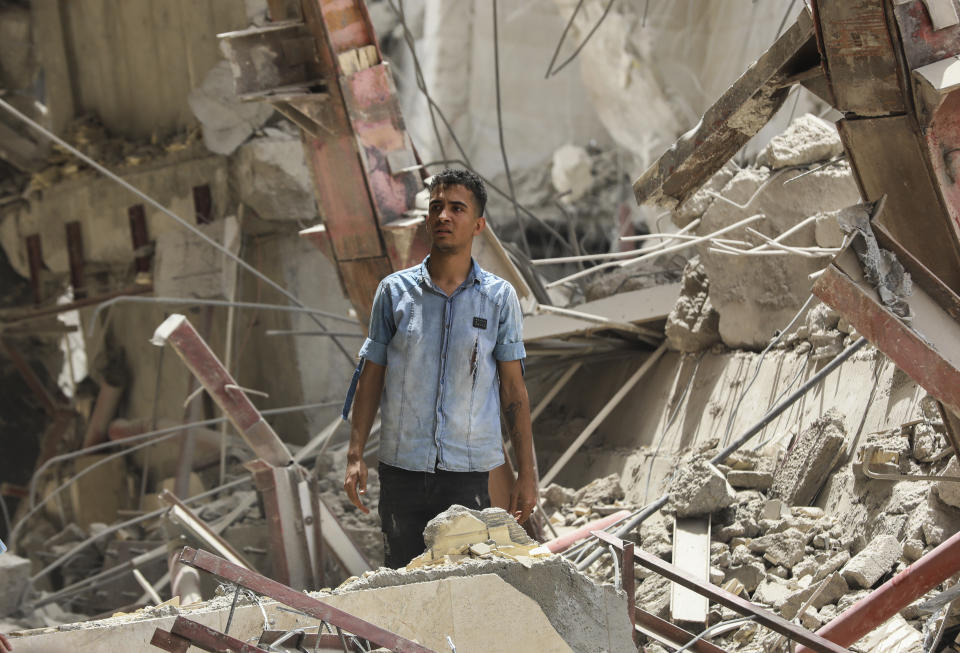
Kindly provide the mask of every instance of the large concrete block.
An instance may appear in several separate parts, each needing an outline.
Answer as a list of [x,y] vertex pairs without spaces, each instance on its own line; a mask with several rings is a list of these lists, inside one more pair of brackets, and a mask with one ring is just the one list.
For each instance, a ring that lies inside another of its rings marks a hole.
[[784,463],[777,471],[773,481],[771,493],[788,504],[798,506],[811,505],[845,448],[846,434],[842,415],[831,409],[814,422],[797,438]]
[[17,609],[21,595],[29,579],[31,567],[30,561],[8,552],[0,555],[0,616],[9,615]]
[[895,537],[888,535],[884,535],[871,540],[862,551],[855,556],[842,568],[841,573],[846,581],[852,586],[867,589],[871,588],[883,575],[890,571],[893,566],[899,559],[902,553],[902,547]]

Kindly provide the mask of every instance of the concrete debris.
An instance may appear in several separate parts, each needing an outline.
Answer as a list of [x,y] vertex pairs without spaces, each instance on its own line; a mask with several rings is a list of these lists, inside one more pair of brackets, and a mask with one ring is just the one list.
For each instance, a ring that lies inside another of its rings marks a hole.
[[226,61],[219,61],[208,71],[200,86],[191,91],[187,98],[191,110],[203,126],[203,143],[212,152],[223,155],[230,155],[273,115],[273,108],[268,102],[243,102],[236,95],[230,63]]
[[238,194],[239,200],[254,210],[259,217],[273,221],[314,221],[318,217],[313,183],[304,158],[304,152],[300,137],[289,123],[282,121],[277,126],[264,128],[264,136],[254,137],[239,147],[230,159],[229,169],[230,179]]
[[620,477],[616,473],[611,475],[593,480],[574,494],[572,499],[574,504],[593,506],[608,505],[615,505],[624,498],[625,494],[624,490],[620,483]]
[[31,572],[31,564],[29,560],[7,552],[0,555],[0,587],[4,588],[0,594],[0,617],[9,615],[18,608],[22,594],[26,588]]
[[865,589],[872,588],[893,566],[899,559],[902,553],[902,547],[900,543],[895,537],[887,535],[878,537],[870,541],[865,548],[847,562],[842,569],[841,573],[844,579],[853,586]]
[[697,352],[708,348],[720,340],[719,329],[719,315],[711,304],[708,294],[709,282],[705,270],[698,257],[693,257],[684,267],[682,280],[683,286],[674,308],[668,316],[665,331],[670,347],[682,352]]
[[923,644],[923,636],[900,615],[896,615],[878,628],[858,641],[854,646],[860,650],[867,651],[882,651],[886,653],[921,653],[925,650]]
[[[937,481],[934,485],[935,491],[939,499],[946,504],[956,508],[960,508],[960,483],[953,481]],[[960,462],[954,457],[949,460],[941,475],[946,476],[951,476],[955,478],[960,478]]]
[[773,495],[792,505],[811,505],[829,475],[845,450],[846,438],[843,416],[835,411],[828,411],[803,432],[797,439],[780,468],[776,471],[771,489]]
[[696,457],[690,462],[679,467],[677,475],[668,489],[670,497],[666,510],[674,513],[680,518],[708,515],[733,504],[736,499],[735,492],[719,469],[702,457]]
[[413,559],[405,568],[410,569],[432,565],[455,564],[471,558],[506,557],[519,562],[529,568],[536,558],[550,555],[542,553],[532,553],[540,544],[530,538],[509,513],[499,508],[491,508],[480,511],[470,509],[460,505],[454,505],[430,521],[424,531],[425,553]]
[[803,166],[835,158],[844,152],[838,131],[834,125],[812,114],[806,114],[795,119],[784,132],[774,137],[757,155],[757,164],[774,169],[796,166]]
[[551,180],[555,189],[561,196],[561,201],[572,203],[581,198],[589,189],[594,181],[591,169],[591,157],[585,148],[571,144],[567,144],[557,149],[553,155],[551,173]]

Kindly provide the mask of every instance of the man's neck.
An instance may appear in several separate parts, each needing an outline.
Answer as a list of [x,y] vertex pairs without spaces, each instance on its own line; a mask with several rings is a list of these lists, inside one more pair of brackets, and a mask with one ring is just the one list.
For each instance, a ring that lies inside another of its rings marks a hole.
[[470,250],[452,253],[440,252],[432,249],[428,263],[428,268],[431,278],[435,284],[449,295],[464,282],[469,274],[472,263]]

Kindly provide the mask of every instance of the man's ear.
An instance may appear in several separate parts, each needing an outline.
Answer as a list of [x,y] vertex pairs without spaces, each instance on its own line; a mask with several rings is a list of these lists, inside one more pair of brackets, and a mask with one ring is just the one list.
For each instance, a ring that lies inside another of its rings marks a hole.
[[477,219],[474,229],[474,237],[482,232],[486,225],[486,218],[480,215]]

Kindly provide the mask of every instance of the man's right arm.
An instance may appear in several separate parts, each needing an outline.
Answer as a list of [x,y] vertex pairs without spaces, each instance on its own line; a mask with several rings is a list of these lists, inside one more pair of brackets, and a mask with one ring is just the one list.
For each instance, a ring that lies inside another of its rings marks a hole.
[[347,463],[344,488],[351,502],[364,513],[369,513],[369,509],[361,502],[360,495],[365,494],[367,479],[367,467],[363,459],[363,453],[382,395],[386,367],[365,359],[354,399],[350,439],[347,456]]

